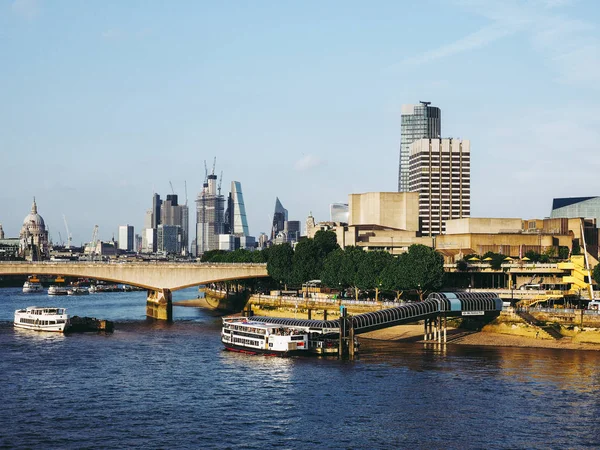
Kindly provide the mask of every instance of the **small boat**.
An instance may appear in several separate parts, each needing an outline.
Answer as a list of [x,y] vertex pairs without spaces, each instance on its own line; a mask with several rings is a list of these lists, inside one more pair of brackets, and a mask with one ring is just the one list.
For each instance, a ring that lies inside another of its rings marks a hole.
[[64,332],[69,323],[69,317],[65,308],[53,307],[42,307],[32,306],[25,309],[16,310],[14,317],[14,327],[40,331]]
[[307,353],[309,347],[308,334],[303,329],[256,321],[239,317],[224,317],[223,322],[221,340],[227,350],[245,353],[287,356],[296,354]]
[[48,289],[48,295],[67,295],[68,291],[66,287],[62,286],[55,285],[51,285]]
[[27,281],[26,280],[23,286],[23,293],[30,293],[39,292],[43,291],[43,287],[39,279],[34,276],[35,277],[29,277]]
[[67,294],[70,295],[87,295],[90,293],[89,292],[88,288],[79,286],[74,286],[67,289]]

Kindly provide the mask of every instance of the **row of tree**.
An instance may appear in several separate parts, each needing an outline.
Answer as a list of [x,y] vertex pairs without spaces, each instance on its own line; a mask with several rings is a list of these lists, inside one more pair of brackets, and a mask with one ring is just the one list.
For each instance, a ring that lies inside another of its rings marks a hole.
[[277,245],[255,252],[240,249],[232,252],[215,250],[204,253],[202,262],[236,262],[267,263],[267,271],[272,279],[286,289],[290,287],[300,288],[304,283],[314,280],[320,280],[324,286],[342,291],[350,288],[354,290],[356,296],[362,291],[375,291],[376,297],[380,291],[394,291],[398,297],[405,290],[417,291],[421,298],[425,292],[439,289],[443,283],[444,273],[442,256],[431,248],[421,245],[410,245],[408,252],[395,257],[385,251],[375,251],[365,252],[359,247],[349,246],[342,250],[338,245],[335,233],[331,231],[318,231],[313,239],[302,240],[293,248],[288,244]]

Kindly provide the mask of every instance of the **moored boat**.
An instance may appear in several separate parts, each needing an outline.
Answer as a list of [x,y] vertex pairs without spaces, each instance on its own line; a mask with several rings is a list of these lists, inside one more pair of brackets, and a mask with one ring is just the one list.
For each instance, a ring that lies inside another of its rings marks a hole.
[[24,309],[16,310],[14,317],[14,327],[40,331],[64,332],[69,323],[69,317],[65,308],[53,307],[43,307],[31,306]]
[[23,286],[23,293],[30,293],[39,292],[43,291],[43,287],[39,279],[34,276],[33,277],[29,277],[27,281],[26,280]]
[[308,333],[302,329],[274,324],[250,320],[246,318],[236,317],[227,317],[223,319],[221,339],[226,349],[228,350],[252,354],[256,354],[279,355],[283,356],[306,353],[308,349]]
[[90,293],[89,292],[88,288],[79,286],[74,286],[67,289],[67,294],[70,295],[87,295]]
[[48,288],[48,295],[67,295],[68,291],[66,287],[63,286],[53,285]]

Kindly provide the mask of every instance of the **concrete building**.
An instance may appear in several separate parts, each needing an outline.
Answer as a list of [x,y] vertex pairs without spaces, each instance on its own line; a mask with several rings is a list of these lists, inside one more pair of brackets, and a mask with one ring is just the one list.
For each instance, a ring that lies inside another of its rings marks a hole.
[[349,218],[348,225],[379,225],[385,227],[398,229],[415,232],[419,232],[419,194],[414,192],[369,192],[371,193],[353,194],[349,194]]
[[421,244],[433,247],[433,239],[429,237],[423,238],[419,236],[419,219],[418,215],[419,199],[419,194],[411,192],[371,192],[373,193],[355,194],[349,194],[349,224],[330,223],[317,223],[313,230],[321,229],[326,230],[332,228],[336,234],[338,243],[343,249],[347,246],[357,246],[367,250],[382,250],[397,254],[405,252],[411,244]]
[[417,105],[410,105],[406,104],[401,106],[401,138],[399,162],[398,191],[403,192],[409,190],[410,144],[418,139],[425,138],[439,138],[441,135],[441,112],[439,108],[430,106],[430,102],[421,102]]
[[[583,240],[589,256],[593,261],[598,259],[598,231],[595,220],[586,220],[579,218],[569,219],[565,218],[524,220],[517,218],[466,218],[455,220],[448,220],[446,224],[446,232],[436,237],[436,249],[442,253],[449,264],[455,262],[470,254],[483,255],[488,252],[500,253],[515,258],[522,258],[529,250],[541,254],[548,254],[559,255],[559,247],[567,247],[570,254],[574,246],[578,246],[583,253]],[[598,261],[594,261],[589,264],[595,265]]]
[[217,192],[217,176],[213,174],[207,176],[207,181],[204,186],[196,201],[197,206],[196,235],[196,256],[200,257],[205,251],[215,250],[219,248],[219,235],[224,233],[224,205],[225,201],[223,196]]
[[410,164],[409,191],[419,193],[419,216],[421,233],[425,236],[435,236],[445,231],[445,222],[450,219],[456,219],[470,216],[470,141],[454,139],[419,139],[410,144]]
[[596,219],[596,223],[600,223],[600,197],[584,197],[562,198],[557,198],[553,199],[552,210],[550,216],[552,218],[591,218]]
[[129,251],[133,251],[134,247],[134,227],[130,225],[120,225],[118,231],[118,246],[119,250]]
[[153,228],[145,228],[142,233],[142,253],[152,253],[156,251],[157,234],[157,230]]

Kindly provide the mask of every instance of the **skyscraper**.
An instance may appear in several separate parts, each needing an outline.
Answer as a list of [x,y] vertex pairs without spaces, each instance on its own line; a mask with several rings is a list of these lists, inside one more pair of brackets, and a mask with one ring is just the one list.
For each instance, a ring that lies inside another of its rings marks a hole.
[[283,206],[277,196],[276,200],[275,209],[273,219],[271,235],[271,240],[275,240],[279,232],[284,230],[284,224],[288,219],[288,211]]
[[162,203],[160,224],[172,226],[177,226],[181,227],[181,239],[180,246],[183,254],[187,254],[188,248],[189,220],[188,205],[178,205],[178,198],[177,194],[167,195],[166,200]]
[[441,112],[439,108],[429,106],[431,102],[421,102],[417,105],[402,105],[401,112],[401,140],[399,162],[398,191],[403,192],[409,190],[409,167],[410,151],[409,147],[411,143],[418,139],[425,138],[439,138],[441,134]]
[[237,236],[248,236],[249,232],[244,201],[242,192],[241,183],[237,181],[231,181],[231,191],[232,207],[233,211],[232,216],[232,224],[230,233]]
[[120,225],[118,232],[118,247],[120,250],[131,251],[134,249],[134,227],[130,225]]
[[422,236],[434,236],[445,232],[445,220],[470,217],[470,141],[455,139],[420,139],[413,142],[410,146],[410,170],[409,185],[410,191],[419,193],[419,217]]
[[199,258],[204,252],[211,250],[215,250],[219,248],[219,234],[223,234],[224,226],[224,197],[217,192],[217,176],[213,174],[207,176],[207,181],[203,184],[203,189],[196,199],[197,209],[196,242],[196,254]]

